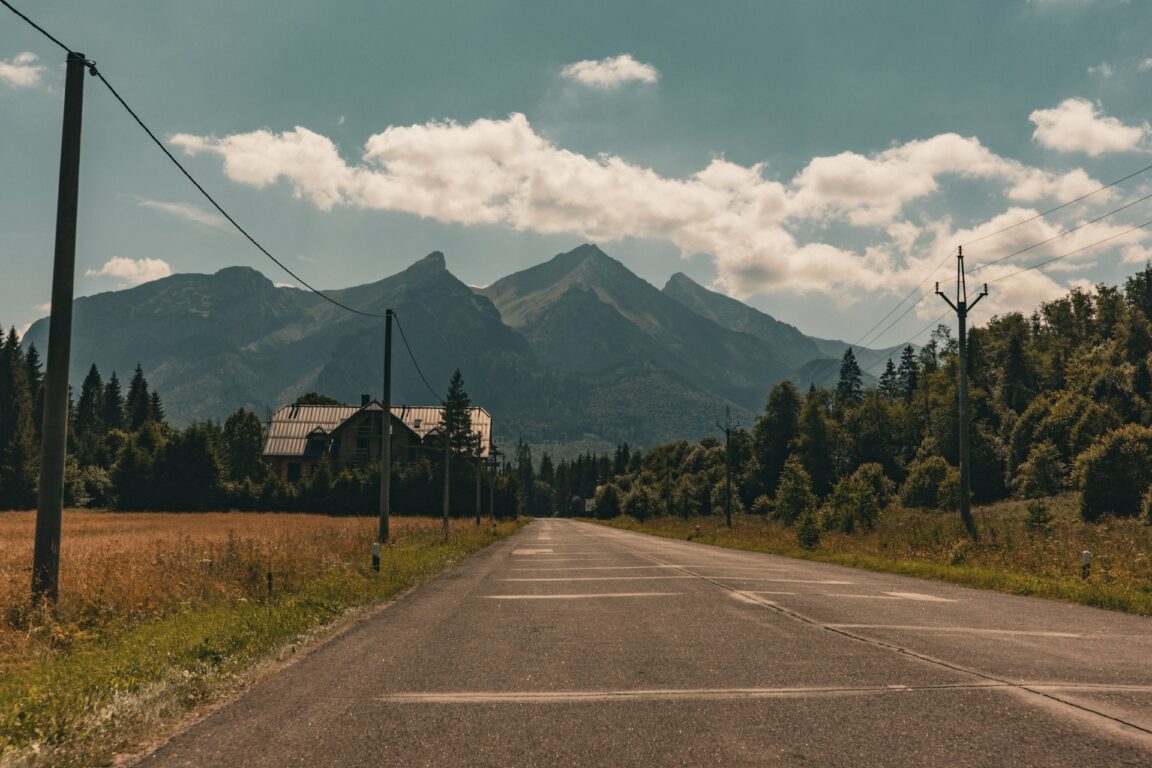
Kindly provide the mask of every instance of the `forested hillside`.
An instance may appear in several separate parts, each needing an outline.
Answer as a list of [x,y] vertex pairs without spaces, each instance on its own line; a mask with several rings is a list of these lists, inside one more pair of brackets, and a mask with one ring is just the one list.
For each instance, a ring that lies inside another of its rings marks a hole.
[[[1013,313],[996,317],[969,333],[972,487],[974,502],[989,502],[1011,496],[1041,498],[1069,489],[1082,491],[1081,513],[1089,521],[1106,514],[1125,516],[1147,514],[1149,485],[1152,479],[1152,267],[1146,267],[1118,288],[1100,284],[1091,290],[1077,289],[1028,315]],[[773,386],[753,426],[731,432],[732,505],[735,510],[769,514],[813,528],[870,526],[893,492],[910,507],[956,509],[959,499],[957,416],[957,343],[947,327],[939,326],[919,351],[907,346],[897,360],[890,360],[875,387],[863,388],[860,367],[850,349],[843,355],[836,388],[800,390],[789,380]],[[649,450],[643,457],[601,472],[599,515],[608,516],[621,512],[640,518],[667,513],[688,516],[723,512],[726,499],[726,454],[723,442],[708,436],[698,442],[683,440]],[[576,507],[565,487],[539,473],[534,487],[559,514]]]

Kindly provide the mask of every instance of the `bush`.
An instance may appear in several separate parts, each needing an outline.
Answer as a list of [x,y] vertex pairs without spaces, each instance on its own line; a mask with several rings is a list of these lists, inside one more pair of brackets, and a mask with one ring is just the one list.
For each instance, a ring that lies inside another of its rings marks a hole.
[[620,495],[616,486],[612,484],[607,484],[599,489],[596,495],[595,508],[594,514],[596,519],[609,519],[617,517],[621,514]]
[[622,506],[622,513],[642,522],[661,513],[662,507],[660,500],[650,488],[638,484],[625,496]]
[[1052,441],[1043,441],[1032,450],[1027,461],[1020,465],[1013,486],[1018,496],[1028,499],[1041,498],[1058,494],[1063,488],[1066,470],[1059,450]]
[[1077,461],[1077,475],[1082,493],[1080,514],[1086,522],[1092,522],[1107,514],[1123,517],[1132,517],[1140,513],[1144,496],[1152,480],[1152,428],[1132,423],[1109,432],[1081,454]]
[[818,501],[812,490],[811,478],[796,455],[791,455],[785,463],[776,495],[776,515],[789,525],[799,520],[802,516],[815,510]]
[[892,499],[895,486],[894,482],[886,476],[882,464],[872,462],[859,465],[852,475],[858,480],[868,485],[871,490],[880,509],[888,506]]
[[815,549],[819,544],[821,536],[821,531],[816,519],[815,511],[810,509],[798,518],[796,529],[796,535],[797,543],[802,547],[806,549]]
[[1052,520],[1053,518],[1047,506],[1044,502],[1037,500],[1033,500],[1027,504],[1028,517],[1026,522],[1029,528],[1038,531],[1044,530]]
[[765,495],[759,495],[753,502],[751,510],[752,514],[766,517],[773,512],[773,506],[769,498]]
[[931,456],[914,464],[900,492],[900,499],[904,506],[931,509],[940,508],[943,502],[951,501],[947,496],[941,498],[941,486],[948,480],[949,470],[955,471],[943,457]]

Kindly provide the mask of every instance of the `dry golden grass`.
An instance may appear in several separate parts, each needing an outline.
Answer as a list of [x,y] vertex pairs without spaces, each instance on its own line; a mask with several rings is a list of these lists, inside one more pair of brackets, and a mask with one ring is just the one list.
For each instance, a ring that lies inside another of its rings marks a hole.
[[477,529],[472,519],[454,521],[446,542],[439,518],[392,518],[390,545],[382,552],[380,572],[371,571],[371,547],[377,528],[376,519],[254,513],[126,514],[68,510],[64,518],[60,602],[34,609],[29,597],[34,513],[0,513],[0,766],[85,766],[108,763],[114,754],[164,731],[191,709],[237,690],[251,680],[262,663],[282,655],[350,616],[349,610],[396,596],[458,560],[517,530],[517,521]]
[[[295,591],[302,583],[329,572],[367,567],[378,522],[373,518],[341,518],[303,514],[203,513],[199,514],[143,513],[113,513],[85,510],[66,510],[64,517],[61,555],[60,598],[51,622],[34,615],[29,596],[35,515],[31,512],[0,512],[0,667],[44,650],[103,633],[108,629],[220,602],[263,600],[268,597],[268,573],[272,574],[272,593]],[[438,542],[442,536],[441,522],[431,518],[392,518],[393,543]],[[454,531],[475,530],[472,520],[453,521]]]

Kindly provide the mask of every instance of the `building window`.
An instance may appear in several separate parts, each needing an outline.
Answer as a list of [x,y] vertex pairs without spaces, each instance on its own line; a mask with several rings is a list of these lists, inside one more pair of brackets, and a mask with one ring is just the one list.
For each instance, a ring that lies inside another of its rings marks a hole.
[[287,466],[287,481],[294,483],[299,481],[301,477],[301,464],[298,462],[289,462]]

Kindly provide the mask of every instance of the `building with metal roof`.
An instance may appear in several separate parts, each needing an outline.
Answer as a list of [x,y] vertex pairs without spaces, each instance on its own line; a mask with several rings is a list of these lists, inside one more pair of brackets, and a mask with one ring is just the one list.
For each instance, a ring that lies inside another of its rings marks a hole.
[[[349,466],[366,466],[380,461],[382,441],[383,405],[364,396],[361,406],[337,405],[286,405],[275,412],[269,422],[263,455],[277,476],[288,482],[296,482],[310,476],[319,462],[327,460],[337,469]],[[440,445],[442,406],[396,406],[391,409],[391,457],[396,464],[415,461],[434,443]],[[481,456],[487,458],[493,454],[491,439],[492,420],[487,411],[479,407],[471,407],[472,429],[478,433]]]

